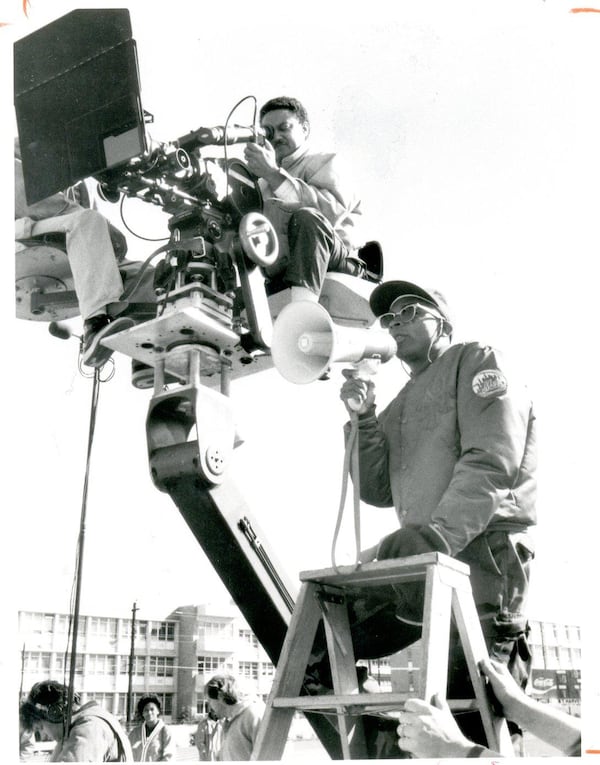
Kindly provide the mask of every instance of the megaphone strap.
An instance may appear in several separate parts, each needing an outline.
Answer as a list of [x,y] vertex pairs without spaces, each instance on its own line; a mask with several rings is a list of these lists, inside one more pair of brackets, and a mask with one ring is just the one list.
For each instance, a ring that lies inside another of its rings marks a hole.
[[360,482],[358,440],[358,415],[353,411],[350,416],[350,429],[344,455],[342,484],[340,501],[331,550],[332,566],[337,573],[341,573],[336,563],[336,550],[337,542],[342,523],[348,488],[348,477],[352,477],[353,489],[353,498],[355,545],[356,553],[352,571],[356,571],[360,564],[361,543],[360,526]]

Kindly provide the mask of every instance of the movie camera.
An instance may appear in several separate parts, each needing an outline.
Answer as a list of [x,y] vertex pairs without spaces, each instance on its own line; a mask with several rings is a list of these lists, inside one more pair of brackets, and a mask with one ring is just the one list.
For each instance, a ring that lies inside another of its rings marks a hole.
[[156,318],[135,328],[121,338],[115,337],[116,349],[154,366],[157,358],[168,352],[168,372],[184,378],[180,353],[175,349],[194,343],[203,345],[201,374],[225,373],[235,352],[249,363],[258,353],[267,351],[270,345],[272,323],[261,268],[274,264],[278,254],[277,236],[270,222],[262,213],[262,197],[255,178],[240,159],[202,157],[202,149],[261,139],[265,134],[259,129],[235,125],[231,127],[200,128],[170,143],[151,145],[146,153],[132,159],[124,166],[97,175],[100,196],[115,203],[123,194],[157,206],[168,214],[169,242],[152,255],[162,257],[155,267],[153,285],[157,297]]
[[[263,212],[263,199],[256,179],[241,160],[228,157],[228,146],[249,141],[263,141],[269,135],[257,126],[229,124],[237,103],[222,126],[199,128],[166,143],[150,140],[145,127],[152,117],[142,109],[136,47],[127,10],[76,10],[15,43],[15,102],[27,198],[30,204],[85,178],[96,178],[100,197],[113,204],[127,196],[161,208],[168,216],[168,241],[151,255],[124,291],[137,324],[102,341],[148,371],[133,384],[162,390],[167,380],[188,383],[195,378],[227,394],[232,373],[237,376],[270,367],[274,358],[283,359],[278,369],[287,378],[298,353],[310,366],[300,381],[314,380],[314,370],[335,361],[354,360],[379,351],[363,350],[364,337],[350,332],[352,352],[340,355],[340,324],[363,330],[375,321],[367,301],[375,282],[339,274],[328,274],[320,299],[333,323],[325,329],[337,349],[322,353],[295,347],[291,354],[272,348],[274,320],[289,301],[289,290],[267,296],[264,270],[278,259],[278,244],[275,230]],[[29,289],[31,311],[22,318],[55,319],[47,310],[52,301],[52,278],[40,276],[40,264],[35,262],[33,272],[16,279],[23,299]],[[288,313],[287,327],[314,320],[302,310]],[[295,332],[278,332],[278,343],[288,344]],[[17,257],[21,270],[36,247]],[[381,254],[377,248],[376,259],[381,268]],[[220,146],[223,157],[213,157]]]

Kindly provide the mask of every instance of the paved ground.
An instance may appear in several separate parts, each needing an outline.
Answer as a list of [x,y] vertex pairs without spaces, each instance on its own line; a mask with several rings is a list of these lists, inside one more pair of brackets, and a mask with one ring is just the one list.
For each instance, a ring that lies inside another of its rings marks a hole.
[[[331,761],[320,743],[317,739],[307,739],[309,740],[288,741],[282,761],[290,763],[311,763]],[[525,757],[554,757],[561,756],[559,751],[526,734],[525,739]],[[198,761],[198,753],[195,747],[178,748],[176,760],[181,761]]]

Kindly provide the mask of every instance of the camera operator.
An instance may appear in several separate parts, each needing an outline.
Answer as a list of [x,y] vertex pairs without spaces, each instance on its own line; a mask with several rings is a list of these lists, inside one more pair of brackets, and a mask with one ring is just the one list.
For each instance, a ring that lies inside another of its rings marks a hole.
[[363,266],[358,257],[358,250],[364,243],[360,230],[362,212],[359,198],[340,172],[339,161],[334,153],[312,153],[309,144],[310,124],[306,108],[295,98],[279,97],[267,101],[260,110],[261,125],[271,139],[263,144],[251,143],[245,147],[245,159],[249,168],[258,178],[264,201],[264,213],[274,226],[279,240],[280,253],[275,265],[266,268],[268,292],[274,293],[291,285],[292,300],[317,300],[327,271],[335,271],[352,275],[363,275]]
[[103,338],[132,326],[134,322],[131,318],[119,315],[128,305],[120,299],[123,292],[123,282],[119,268],[127,251],[126,239],[121,232],[110,224],[97,210],[87,208],[90,201],[81,196],[82,183],[73,189],[56,193],[49,197],[30,205],[26,201],[22,162],[19,141],[15,139],[14,149],[15,179],[15,240],[25,240],[51,233],[65,233],[66,251],[82,318],[84,322],[84,338],[82,360],[85,365],[92,367],[101,367],[113,352],[100,343]]

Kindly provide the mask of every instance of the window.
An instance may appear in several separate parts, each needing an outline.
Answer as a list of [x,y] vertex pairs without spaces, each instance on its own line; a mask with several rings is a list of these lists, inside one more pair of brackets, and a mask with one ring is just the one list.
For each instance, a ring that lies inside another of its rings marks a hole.
[[542,640],[542,628],[540,622],[532,621],[530,624],[530,643],[537,643],[541,644]]
[[95,617],[90,617],[89,619],[88,632],[89,636],[95,636],[115,639],[117,636],[117,620],[113,618]]
[[[136,640],[145,640],[147,636],[148,621],[136,621],[135,626],[135,636]],[[127,638],[131,637],[132,620],[123,620],[121,636]]]
[[93,675],[105,675],[112,676],[116,674],[116,656],[112,655],[100,655],[90,654],[87,658],[86,673]]
[[152,628],[151,637],[161,641],[174,641],[175,637],[175,622],[160,622],[157,626]]
[[37,634],[45,634],[53,632],[54,618],[54,614],[27,612],[21,612],[20,617],[20,628],[22,632],[27,632]]
[[161,657],[151,656],[149,659],[149,673],[151,676],[162,677],[173,677],[174,673],[174,657]]
[[200,636],[209,637],[227,638],[230,639],[233,637],[233,624],[230,622],[223,622],[208,621],[204,622],[200,622],[198,626],[198,631]]
[[238,637],[244,642],[257,648],[258,646],[258,641],[256,637],[252,631],[247,629],[240,629],[238,632]]
[[[143,676],[145,668],[145,657],[133,657],[132,668],[132,675]],[[129,674],[129,656],[119,656],[119,674]]]
[[128,694],[124,693],[117,694],[117,704],[116,713],[117,717],[122,718],[127,718],[127,695]]
[[239,673],[242,677],[257,680],[258,678],[258,662],[254,662],[240,661],[238,664],[239,669]]
[[197,663],[197,668],[199,673],[207,674],[208,673],[214,673],[226,670],[229,666],[226,657],[220,656],[213,656],[209,655],[207,656],[198,656]]
[[163,715],[172,715],[173,711],[173,694],[169,693],[156,693],[161,703],[161,707]]
[[[55,654],[54,661],[54,668],[55,672],[65,672],[65,665],[69,670],[70,666],[70,654],[65,657],[64,653]],[[83,674],[83,655],[79,654],[76,658],[76,665],[75,670],[76,674]]]
[[27,672],[48,676],[50,672],[51,657],[51,653],[47,652],[26,652],[24,656],[24,671]]
[[269,662],[262,662],[261,668],[262,676],[266,678],[270,678],[274,677],[275,672],[275,668],[273,664]]
[[113,709],[114,699],[115,693],[92,692],[86,693],[87,701],[94,700],[107,711],[112,713]]

